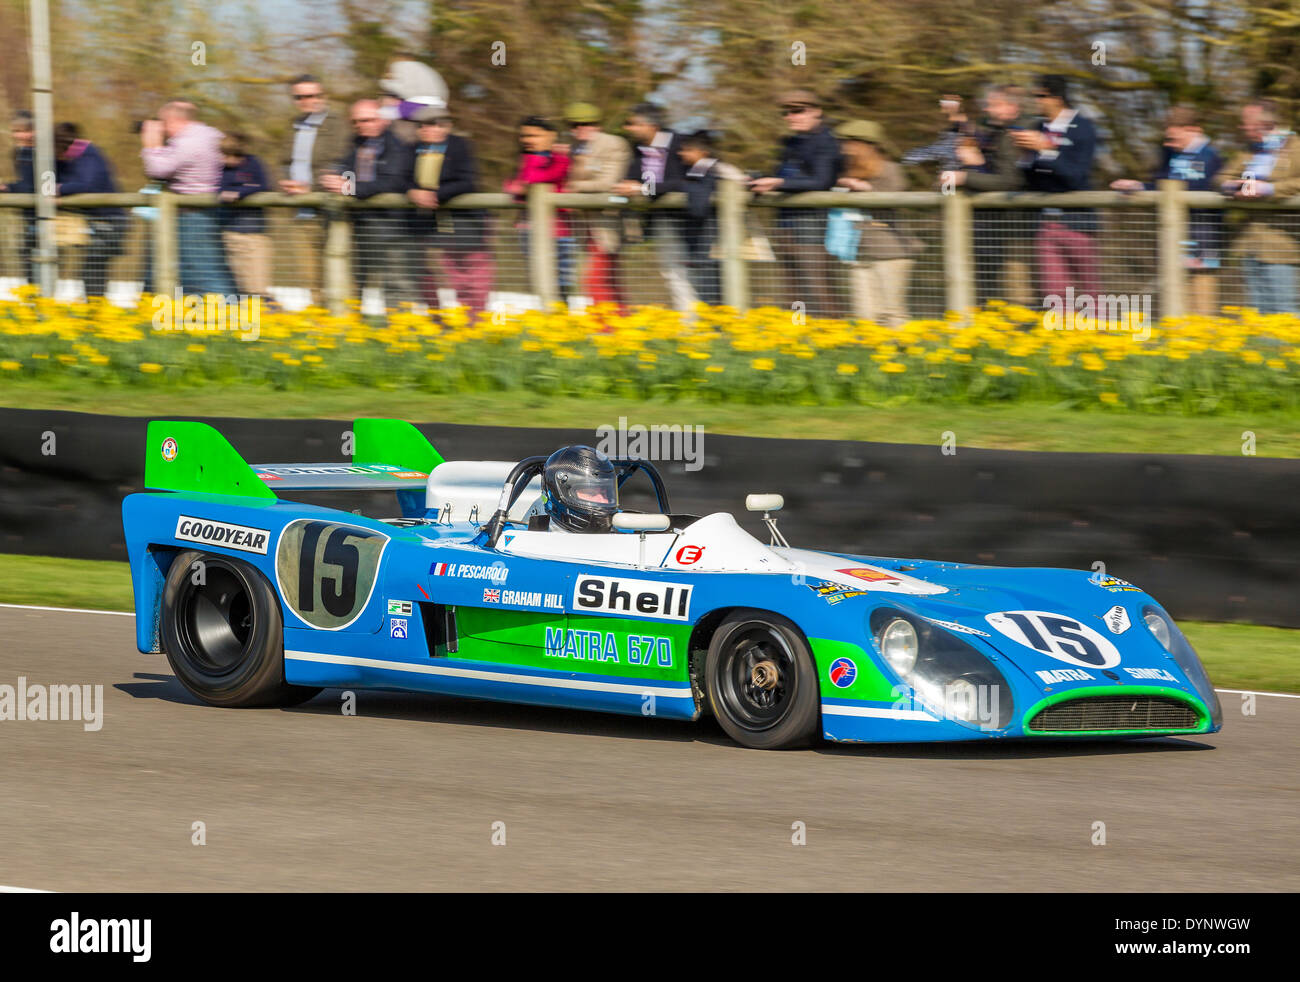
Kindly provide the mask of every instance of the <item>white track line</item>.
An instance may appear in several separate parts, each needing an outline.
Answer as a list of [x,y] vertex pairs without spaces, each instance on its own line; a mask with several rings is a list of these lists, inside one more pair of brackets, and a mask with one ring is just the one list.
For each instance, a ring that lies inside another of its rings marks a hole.
[[[0,608],[76,613],[99,614],[135,617],[134,612],[99,610],[91,609],[25,605],[20,604],[0,603]],[[1291,694],[1267,692],[1251,690],[1216,689],[1216,692],[1235,694],[1249,694],[1281,698],[1300,699],[1300,694]],[[0,893],[6,888],[0,887]]]
[[133,612],[75,608],[70,608],[3,603],[0,603],[0,608],[19,609],[42,611],[68,612],[124,616],[135,616]]
[[17,887],[0,885],[0,893],[22,894],[25,893],[50,893],[50,891],[32,888]]

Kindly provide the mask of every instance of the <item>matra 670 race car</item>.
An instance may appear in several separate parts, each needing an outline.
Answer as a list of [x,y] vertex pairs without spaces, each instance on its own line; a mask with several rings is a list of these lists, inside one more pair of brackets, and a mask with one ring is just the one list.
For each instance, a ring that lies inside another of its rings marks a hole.
[[[299,703],[326,687],[410,690],[686,720],[710,713],[732,738],[750,748],[785,748],[815,740],[885,742],[1023,738],[1134,737],[1217,732],[1221,709],[1205,671],[1175,622],[1154,599],[1123,579],[1064,569],[1016,569],[850,555],[789,547],[775,524],[780,495],[750,494],[746,504],[768,528],[764,543],[722,511],[702,517],[672,513],[663,481],[652,464],[573,446],[516,462],[445,461],[416,428],[400,420],[360,419],[354,425],[354,464],[250,465],[213,429],[195,421],[149,423],[145,492],[126,497],[123,514],[134,584],[138,648],[165,653],[180,682],[199,699],[221,707]],[[283,491],[326,489],[394,490],[399,517],[383,520],[280,499]],[[648,479],[658,503],[653,514],[619,509],[619,488],[637,473]]]

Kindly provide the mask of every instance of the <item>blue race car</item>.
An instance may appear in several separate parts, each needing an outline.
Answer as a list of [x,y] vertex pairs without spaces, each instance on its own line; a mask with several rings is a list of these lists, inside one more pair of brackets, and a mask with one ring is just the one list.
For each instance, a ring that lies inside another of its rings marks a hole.
[[[1165,610],[1140,588],[1115,577],[1063,569],[1014,569],[849,555],[789,547],[775,523],[780,495],[750,494],[746,508],[761,513],[769,543],[754,537],[724,511],[700,517],[673,513],[658,470],[643,459],[612,459],[586,446],[517,461],[445,461],[415,426],[396,420],[356,420],[354,463],[249,465],[213,428],[200,423],[153,421],[148,426],[145,477],[150,492],[128,495],[123,506],[141,652],[164,652],[181,683],[199,699],[219,707],[300,703],[325,687],[411,690],[687,720],[710,712],[730,736],[747,747],[775,750],[815,740],[889,742],[1018,738],[1137,737],[1216,732],[1223,722],[1217,697],[1194,651]],[[279,498],[293,489],[392,490],[398,517],[382,520]],[[658,510],[647,514],[619,508],[619,489],[637,473],[652,485]]]

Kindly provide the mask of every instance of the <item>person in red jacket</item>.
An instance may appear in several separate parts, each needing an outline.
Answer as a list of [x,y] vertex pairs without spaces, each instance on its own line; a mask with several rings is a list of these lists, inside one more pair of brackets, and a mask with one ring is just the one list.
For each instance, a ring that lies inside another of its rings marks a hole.
[[[526,196],[530,184],[551,184],[563,192],[571,161],[567,146],[556,142],[557,130],[549,121],[537,116],[528,116],[519,123],[520,157],[516,175],[504,183],[504,190],[522,201]],[[575,289],[575,265],[573,233],[565,212],[561,210],[556,214],[555,229],[559,289],[566,302]],[[520,231],[521,246],[526,256],[528,251],[528,224],[526,215],[515,225]]]

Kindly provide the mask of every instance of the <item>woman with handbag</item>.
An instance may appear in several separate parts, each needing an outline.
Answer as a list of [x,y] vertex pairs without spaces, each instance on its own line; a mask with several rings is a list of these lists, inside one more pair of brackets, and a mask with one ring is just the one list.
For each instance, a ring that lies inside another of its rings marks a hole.
[[[908,320],[907,295],[914,258],[922,244],[902,228],[895,212],[889,209],[836,209],[828,219],[826,248],[848,266],[854,317],[890,327],[900,326]],[[907,190],[907,182],[881,125],[873,121],[855,120],[840,125],[834,132],[841,142],[843,168],[836,186],[852,191],[894,192]]]

